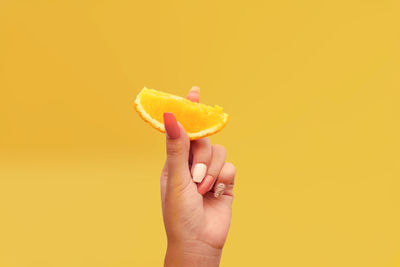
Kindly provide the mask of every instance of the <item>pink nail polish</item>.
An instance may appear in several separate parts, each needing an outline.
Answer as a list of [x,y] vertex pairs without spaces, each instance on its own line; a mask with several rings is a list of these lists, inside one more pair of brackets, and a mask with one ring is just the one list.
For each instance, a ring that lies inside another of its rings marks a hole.
[[199,185],[198,188],[198,192],[203,195],[209,191],[210,191],[214,184],[215,178],[210,175],[207,175]]
[[164,120],[164,124],[167,136],[171,139],[176,139],[180,137],[180,129],[175,117],[173,113],[169,113],[167,112],[163,114]]
[[186,98],[191,101],[193,102],[197,102],[198,104],[199,100],[200,96],[199,97],[200,92],[200,88],[196,86],[193,86],[190,90]]

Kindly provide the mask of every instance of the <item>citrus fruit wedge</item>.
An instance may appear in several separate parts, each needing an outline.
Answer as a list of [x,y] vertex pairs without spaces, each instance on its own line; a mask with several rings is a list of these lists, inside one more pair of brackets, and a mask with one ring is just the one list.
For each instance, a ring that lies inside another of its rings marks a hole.
[[224,128],[230,116],[222,111],[224,110],[219,106],[215,105],[214,107],[199,103],[193,102],[184,98],[152,89],[147,89],[146,87],[140,91],[134,102],[134,106],[140,117],[156,129],[162,132],[165,132],[163,121],[163,114],[166,112],[172,112],[175,116],[177,120],[184,128],[191,140],[200,139],[218,132]]

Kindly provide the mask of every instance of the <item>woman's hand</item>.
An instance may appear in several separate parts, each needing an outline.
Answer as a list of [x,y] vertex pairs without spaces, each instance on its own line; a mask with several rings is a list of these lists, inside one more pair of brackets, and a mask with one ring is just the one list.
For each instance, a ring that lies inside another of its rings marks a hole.
[[[165,266],[218,266],[223,248],[228,232],[230,224],[232,207],[235,170],[233,164],[225,162],[226,154],[225,147],[218,145],[211,145],[208,138],[197,140],[191,142],[182,126],[176,120],[172,113],[164,113],[164,121],[166,132],[166,142],[167,158],[161,176],[161,191],[163,215],[168,241],[168,246],[165,259]],[[199,87],[193,87],[188,94],[187,98],[195,102],[199,102]]]

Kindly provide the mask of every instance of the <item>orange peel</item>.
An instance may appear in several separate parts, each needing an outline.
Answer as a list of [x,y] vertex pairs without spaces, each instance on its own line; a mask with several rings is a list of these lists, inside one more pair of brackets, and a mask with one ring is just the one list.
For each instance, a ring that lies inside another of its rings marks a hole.
[[229,119],[229,115],[223,112],[223,108],[217,105],[213,107],[200,103],[196,103],[182,97],[151,89],[145,87],[138,94],[134,102],[134,108],[142,119],[153,127],[161,132],[165,132],[163,121],[163,114],[166,112],[170,112],[174,114],[178,122],[182,125],[189,136],[190,140],[194,140],[206,137],[221,131],[226,125]]

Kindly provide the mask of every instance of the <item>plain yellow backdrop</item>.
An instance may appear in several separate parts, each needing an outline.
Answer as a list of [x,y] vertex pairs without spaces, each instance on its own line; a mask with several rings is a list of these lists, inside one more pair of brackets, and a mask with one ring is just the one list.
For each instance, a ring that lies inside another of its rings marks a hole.
[[278,1],[111,1],[1,0],[0,9],[0,267],[24,266],[162,266],[166,242],[162,221],[159,193],[159,175],[164,159],[164,136],[143,123],[132,108],[133,98],[145,86],[184,96],[192,84],[202,87],[202,103],[220,105],[232,116],[228,126],[210,140],[228,147],[228,159],[237,166],[237,178],[232,226],[220,266],[384,267],[400,265],[400,92],[400,4],[399,0]]

